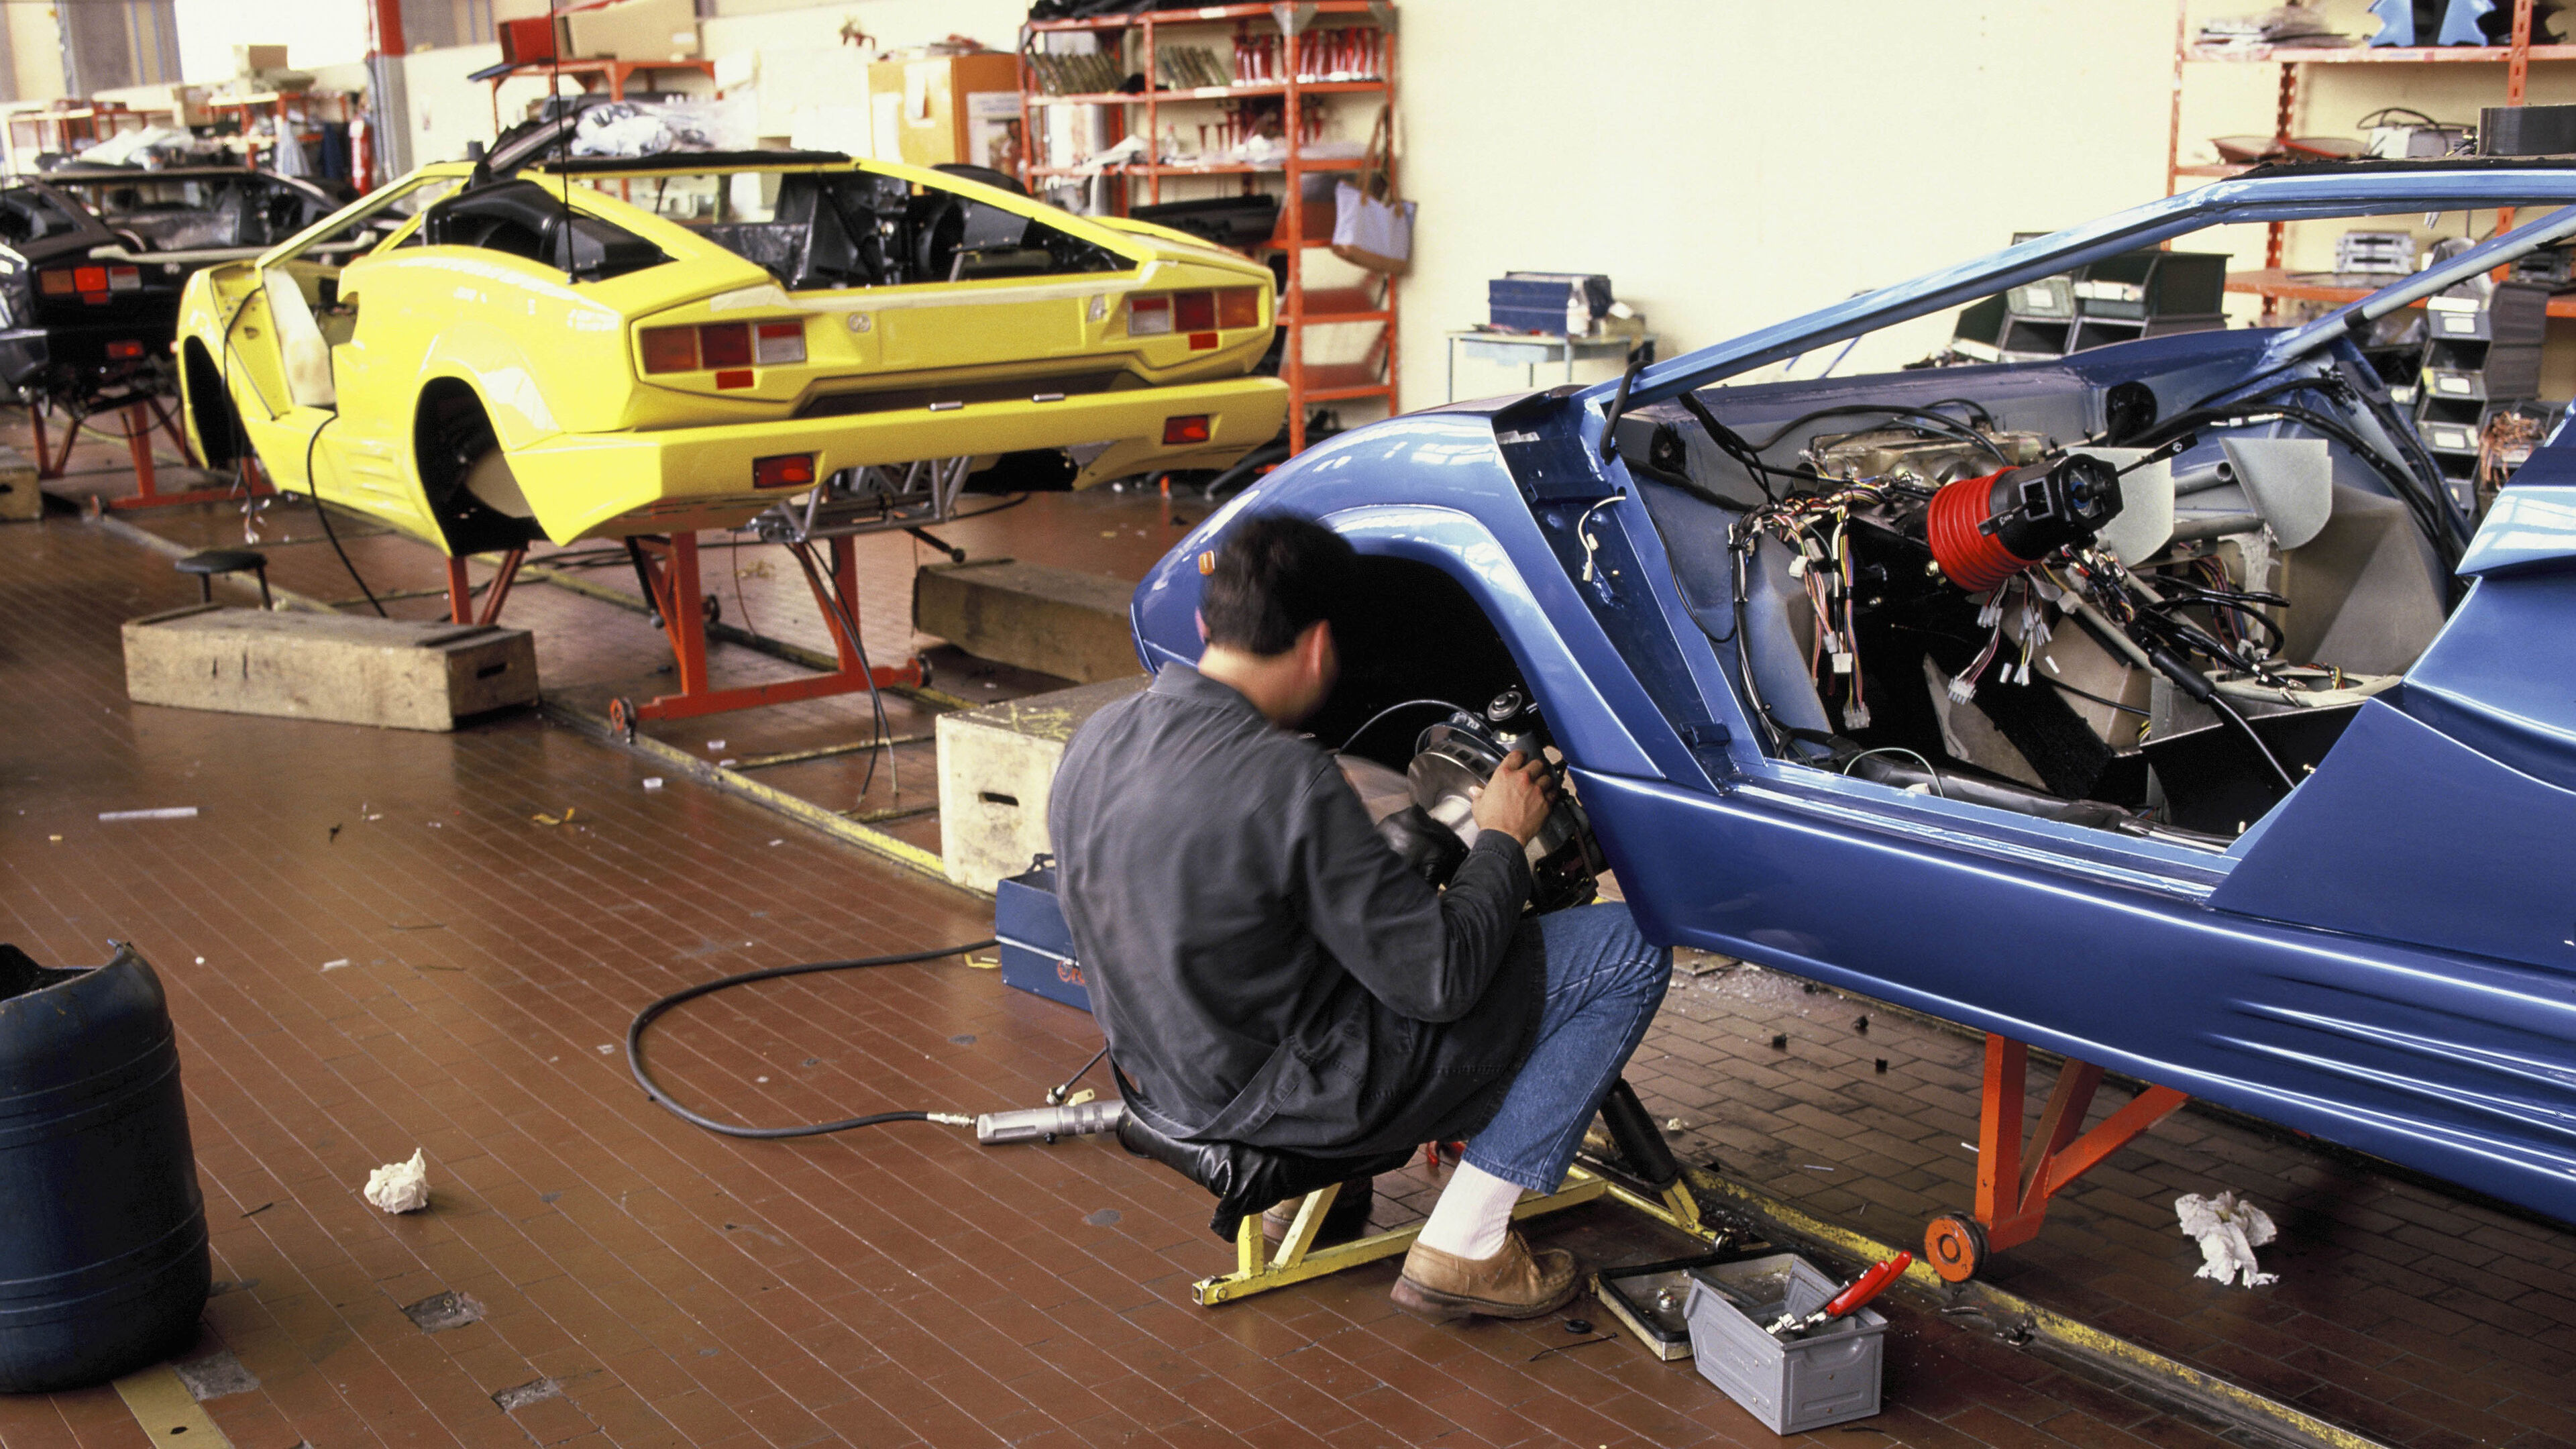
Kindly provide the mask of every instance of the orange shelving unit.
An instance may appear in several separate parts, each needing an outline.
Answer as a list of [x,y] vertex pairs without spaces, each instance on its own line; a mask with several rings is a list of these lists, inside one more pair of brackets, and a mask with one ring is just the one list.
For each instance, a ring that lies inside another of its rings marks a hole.
[[[1322,403],[1369,400],[1398,411],[1398,290],[1394,276],[1369,276],[1336,285],[1308,286],[1307,254],[1330,245],[1331,216],[1309,218],[1304,185],[1307,176],[1359,172],[1364,157],[1307,158],[1302,138],[1310,107],[1352,96],[1373,98],[1392,111],[1396,81],[1395,8],[1381,0],[1316,0],[1300,5],[1237,4],[1030,23],[1021,36],[1022,179],[1035,190],[1049,180],[1109,178],[1113,212],[1162,201],[1165,180],[1234,176],[1247,194],[1274,177],[1282,186],[1280,222],[1270,239],[1250,251],[1284,255],[1286,280],[1279,297],[1278,322],[1286,331],[1280,374],[1291,390],[1290,446],[1302,451],[1310,409]],[[1112,144],[1123,135],[1143,135],[1156,155],[1170,107],[1279,99],[1285,153],[1276,165],[1143,163],[1089,168],[1044,157],[1043,114],[1052,107],[1096,107],[1109,112]],[[1103,50],[1117,54],[1119,72],[1159,79],[1158,48],[1176,30],[1193,43],[1277,42],[1280,76],[1232,84],[1147,88],[1139,92],[1046,93],[1028,53],[1049,33],[1097,33]],[[1309,362],[1305,355],[1308,329],[1370,325],[1378,329],[1359,362]]]

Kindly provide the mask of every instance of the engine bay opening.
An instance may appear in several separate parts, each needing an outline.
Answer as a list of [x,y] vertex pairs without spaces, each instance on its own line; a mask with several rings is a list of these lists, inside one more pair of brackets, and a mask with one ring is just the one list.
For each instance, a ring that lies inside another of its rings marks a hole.
[[1844,382],[1709,389],[1621,418],[1618,446],[1668,552],[1687,607],[1718,653],[1773,757],[1913,792],[2208,850],[2225,850],[2315,768],[2365,701],[2393,688],[2443,624],[2458,545],[2438,487],[2365,363],[2338,356],[2219,403],[2191,403],[2190,377],[2103,376],[2104,368],[1967,367]]

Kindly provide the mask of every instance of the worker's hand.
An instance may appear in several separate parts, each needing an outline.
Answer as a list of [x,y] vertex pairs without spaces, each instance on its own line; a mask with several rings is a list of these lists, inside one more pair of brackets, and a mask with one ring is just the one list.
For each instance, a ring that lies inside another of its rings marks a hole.
[[1530,758],[1517,751],[1507,756],[1476,797],[1473,815],[1480,832],[1499,832],[1526,846],[1542,825],[1558,794],[1558,785],[1544,758]]

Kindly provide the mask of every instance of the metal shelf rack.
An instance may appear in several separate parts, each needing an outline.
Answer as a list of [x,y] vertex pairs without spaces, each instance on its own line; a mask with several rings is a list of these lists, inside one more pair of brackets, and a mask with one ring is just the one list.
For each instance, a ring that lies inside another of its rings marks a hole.
[[[2513,23],[2508,44],[2497,46],[2312,48],[2291,46],[2210,47],[2193,43],[2189,0],[2176,0],[2176,26],[2168,152],[2168,195],[2179,189],[2182,178],[2225,178],[2253,169],[2243,164],[2187,165],[2180,162],[2183,94],[2190,67],[2197,64],[2276,64],[2280,67],[2274,133],[2277,142],[2290,139],[2303,68],[2318,65],[2365,64],[2497,64],[2506,68],[2504,106],[2522,106],[2532,64],[2576,61],[2576,45],[2533,45],[2534,0],[2513,0]],[[2310,289],[2291,282],[2283,262],[2286,223],[2269,224],[2264,269],[2231,276],[2228,290],[2260,294],[2268,317],[2279,300],[2304,297]],[[2510,208],[2499,215],[2498,230],[2512,225]]]
[[[1270,238],[1249,250],[1285,256],[1286,281],[1279,294],[1277,322],[1286,332],[1280,375],[1290,389],[1289,443],[1293,453],[1305,447],[1309,407],[1319,403],[1368,399],[1381,400],[1390,414],[1398,410],[1398,284],[1393,276],[1309,289],[1304,254],[1329,244],[1329,225],[1317,237],[1308,230],[1303,181],[1308,174],[1358,171],[1361,158],[1307,159],[1297,141],[1303,108],[1319,98],[1350,95],[1377,96],[1392,109],[1396,82],[1395,10],[1386,0],[1304,0],[1295,4],[1234,4],[1029,23],[1021,33],[1022,181],[1032,186],[1049,179],[1105,177],[1113,181],[1111,207],[1122,215],[1135,203],[1135,184],[1143,182],[1145,204],[1160,202],[1164,180],[1231,175],[1250,193],[1260,178],[1278,177],[1284,188],[1279,225]],[[1112,132],[1160,137],[1165,106],[1272,98],[1282,101],[1287,154],[1278,165],[1211,164],[1205,165],[1137,164],[1090,168],[1038,164],[1040,113],[1057,106],[1099,107],[1109,112]],[[1157,79],[1156,49],[1163,31],[1243,22],[1277,25],[1286,77],[1275,82],[1101,93],[1047,94],[1027,56],[1040,35],[1091,31],[1119,50],[1122,71]],[[1297,41],[1315,22],[1328,19],[1365,22],[1378,30],[1379,76],[1360,79],[1309,79],[1298,74]],[[1381,329],[1366,358],[1360,362],[1310,363],[1304,358],[1306,328],[1374,323]]]

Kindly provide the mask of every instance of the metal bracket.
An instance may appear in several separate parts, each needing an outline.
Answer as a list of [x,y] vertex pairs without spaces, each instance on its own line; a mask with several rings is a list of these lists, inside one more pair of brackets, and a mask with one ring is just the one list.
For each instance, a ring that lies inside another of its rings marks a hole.
[[952,519],[971,465],[970,456],[916,461],[909,464],[859,467],[834,473],[799,500],[785,500],[753,519],[750,527],[765,542],[790,544],[870,533],[916,529]]

